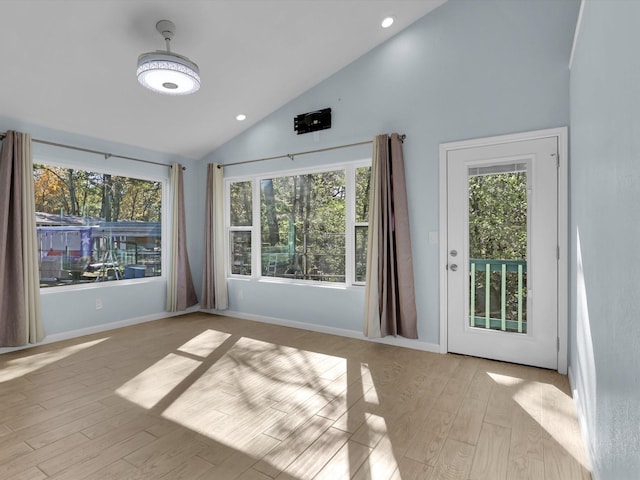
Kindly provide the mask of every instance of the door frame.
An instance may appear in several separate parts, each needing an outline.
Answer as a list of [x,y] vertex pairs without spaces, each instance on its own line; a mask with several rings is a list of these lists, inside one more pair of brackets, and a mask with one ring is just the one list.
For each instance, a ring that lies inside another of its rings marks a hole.
[[440,295],[440,353],[448,353],[448,302],[447,272],[448,254],[447,250],[448,240],[448,229],[447,216],[448,208],[447,195],[448,191],[447,166],[448,152],[455,150],[554,137],[558,140],[558,244],[559,250],[558,275],[558,373],[567,374],[568,358],[568,295],[569,291],[568,276],[569,251],[568,194],[568,127],[548,129],[444,143],[439,145],[439,265],[440,273],[439,277]]

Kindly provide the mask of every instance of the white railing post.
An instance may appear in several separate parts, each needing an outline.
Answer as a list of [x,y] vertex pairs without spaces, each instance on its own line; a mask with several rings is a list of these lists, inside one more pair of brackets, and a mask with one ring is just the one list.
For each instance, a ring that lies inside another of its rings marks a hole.
[[502,273],[501,280],[501,330],[506,332],[506,279],[507,267],[506,263],[502,263],[501,268],[501,275]]
[[476,264],[473,262],[471,262],[470,271],[471,269],[470,304],[470,323],[471,327],[475,327],[475,306],[476,284]]
[[523,307],[522,291],[523,275],[523,271],[522,264],[519,264],[518,267],[518,333],[523,333],[523,317],[522,313]]
[[490,328],[490,264],[488,261],[485,265],[485,328]]

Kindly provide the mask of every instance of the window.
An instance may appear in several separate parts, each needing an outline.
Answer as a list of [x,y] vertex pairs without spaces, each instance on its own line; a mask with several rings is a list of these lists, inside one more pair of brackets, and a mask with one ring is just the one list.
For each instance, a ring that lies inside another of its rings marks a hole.
[[34,181],[40,286],[46,287],[160,276],[162,272],[161,258],[162,240],[161,228],[162,206],[162,182],[113,175],[51,165],[35,164],[33,169]]
[[332,171],[263,179],[260,181],[261,229],[261,256],[264,276],[340,282],[345,282],[345,170]]
[[336,283],[361,283],[365,281],[366,265],[368,198],[370,169],[369,165],[355,164],[329,170],[317,170],[239,179],[227,180],[229,257],[230,273],[236,275]]
[[356,169],[355,182],[356,193],[355,216],[355,281],[358,283],[364,283],[366,279],[366,263],[368,240],[368,222],[369,208],[370,176],[371,170],[370,166],[362,167]]
[[252,222],[252,182],[248,181],[232,183],[230,189],[230,235],[231,257],[231,273],[241,275],[251,275],[252,271],[251,264]]

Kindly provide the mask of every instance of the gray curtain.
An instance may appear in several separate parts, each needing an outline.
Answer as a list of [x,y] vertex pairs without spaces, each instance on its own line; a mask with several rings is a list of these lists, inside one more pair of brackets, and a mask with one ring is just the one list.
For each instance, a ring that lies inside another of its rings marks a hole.
[[370,188],[369,231],[367,258],[366,296],[365,310],[364,333],[367,337],[394,336],[400,335],[409,338],[417,338],[417,320],[412,257],[402,144],[402,138],[397,133],[390,135],[379,135],[374,138]]
[[32,160],[31,151],[31,135],[8,130],[2,144],[0,155],[0,347],[20,346],[41,341],[45,335],[41,320],[38,257],[37,249]]
[[204,257],[201,305],[202,309],[209,309],[224,310],[228,308],[228,297],[225,268],[224,225],[224,182],[223,167],[218,164],[209,164],[207,170],[205,221]]
[[171,166],[170,185],[172,199],[171,204],[171,239],[170,262],[167,286],[167,311],[172,312],[183,310],[198,303],[190,269],[187,248],[183,180],[183,170],[182,165],[175,163]]

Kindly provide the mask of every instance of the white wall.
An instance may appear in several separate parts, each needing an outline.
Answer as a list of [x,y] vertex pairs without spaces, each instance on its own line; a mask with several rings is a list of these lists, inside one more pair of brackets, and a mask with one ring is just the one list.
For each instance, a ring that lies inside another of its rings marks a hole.
[[[139,320],[158,318],[165,315],[166,281],[162,278],[151,278],[143,280],[114,282],[78,286],[41,289],[41,301],[44,327],[48,336],[59,338],[71,335],[75,332],[85,332]],[[75,135],[40,127],[36,124],[20,122],[6,117],[0,117],[0,131],[15,130],[30,133],[34,138],[164,163],[179,162],[187,166],[185,173],[185,182],[194,183],[198,174],[193,160],[171,156],[128,146]],[[102,156],[34,143],[32,147],[34,162],[63,162],[68,165],[90,170],[107,171],[122,175],[168,179],[169,168],[114,158],[106,159]],[[186,188],[185,203],[190,206],[202,201]],[[189,223],[196,224],[192,208],[187,208]],[[188,237],[190,248],[198,252],[194,245],[196,240]],[[96,311],[96,298],[101,299],[103,308]],[[168,232],[164,240],[169,237]]]
[[[415,279],[420,341],[434,346],[439,340],[438,245],[428,244],[428,233],[438,231],[438,145],[442,142],[569,125],[568,89],[569,80],[568,62],[579,1],[466,1],[452,0],[298,98],[206,157],[205,162],[227,163],[368,140],[376,134],[396,131],[407,135],[404,149],[413,246]],[[361,288],[332,289],[232,280],[230,284],[230,309],[234,311],[357,331],[361,330],[363,311],[363,292]],[[369,146],[297,158],[293,163],[287,159],[226,168],[224,174],[230,176],[359,159],[371,155]],[[330,106],[333,114],[333,128],[321,132],[316,142],[313,134],[297,135],[293,132],[293,117],[298,114]]]
[[571,72],[571,183],[570,187],[572,246],[571,283],[571,337],[570,370],[588,435],[588,445],[594,466],[593,479],[632,480],[640,477],[640,301],[638,293],[640,282],[640,207],[640,63],[638,59],[640,1],[585,1],[583,17]]

